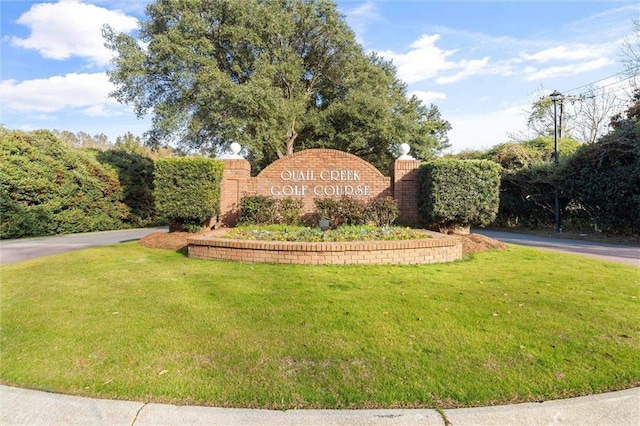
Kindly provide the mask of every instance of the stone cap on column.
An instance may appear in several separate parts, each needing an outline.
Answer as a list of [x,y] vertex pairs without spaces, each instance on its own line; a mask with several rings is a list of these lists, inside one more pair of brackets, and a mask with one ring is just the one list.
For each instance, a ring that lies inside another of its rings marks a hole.
[[401,145],[400,143],[399,149],[401,154],[398,158],[397,160],[416,160],[410,154],[409,156],[410,149],[410,145],[406,143],[402,143]]

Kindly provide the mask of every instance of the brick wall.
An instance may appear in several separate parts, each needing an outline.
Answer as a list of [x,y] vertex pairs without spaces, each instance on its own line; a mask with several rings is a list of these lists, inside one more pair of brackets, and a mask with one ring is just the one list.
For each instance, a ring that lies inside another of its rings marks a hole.
[[387,177],[369,163],[352,154],[330,149],[312,149],[298,152],[278,160],[267,167],[256,177],[250,177],[250,165],[246,160],[240,159],[224,160],[225,166],[221,188],[221,212],[218,225],[233,226],[237,220],[237,206],[243,195],[260,195],[276,197],[291,197],[303,199],[305,213],[314,212],[314,198],[322,198],[348,196],[367,201],[375,197],[391,196],[395,198],[400,210],[399,223],[413,226],[419,222],[417,207],[417,169],[420,165],[419,160],[396,160],[391,167],[391,177]]
[[397,160],[390,166],[391,182],[392,186],[391,191],[399,209],[398,222],[407,225],[418,225],[422,222],[418,210],[418,196],[419,192],[418,171],[421,164],[420,160]]
[[433,233],[428,233],[434,237],[413,240],[324,243],[278,242],[237,240],[221,238],[217,235],[202,235],[189,238],[189,257],[238,261],[313,265],[332,264],[423,264],[451,262],[462,258],[462,246],[460,240]]

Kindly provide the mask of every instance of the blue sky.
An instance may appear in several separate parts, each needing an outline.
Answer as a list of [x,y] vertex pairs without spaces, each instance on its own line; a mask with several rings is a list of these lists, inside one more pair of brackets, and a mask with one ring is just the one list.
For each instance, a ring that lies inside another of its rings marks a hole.
[[[632,17],[640,15],[640,4],[637,0],[603,1],[446,1],[338,0],[337,4],[365,50],[377,52],[396,63],[399,77],[408,84],[408,92],[438,106],[442,115],[454,127],[449,134],[453,152],[469,149],[484,149],[509,140],[509,135],[527,136],[525,111],[535,99],[554,90],[578,96],[585,85],[596,82],[620,97],[624,93],[616,80],[622,69],[619,59],[620,43],[632,33]],[[0,0],[1,56],[1,122],[7,128],[29,130],[43,128],[106,134],[112,140],[128,131],[140,135],[149,128],[149,119],[138,120],[128,106],[119,104],[108,97],[111,87],[104,72],[108,66],[109,52],[103,48],[100,29],[105,22],[124,32],[134,31],[148,1],[114,0],[74,0],[46,1]]]

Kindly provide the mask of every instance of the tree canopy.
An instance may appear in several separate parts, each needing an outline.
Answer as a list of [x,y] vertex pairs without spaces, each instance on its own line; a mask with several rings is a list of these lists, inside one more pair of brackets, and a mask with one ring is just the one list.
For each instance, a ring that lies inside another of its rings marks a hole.
[[395,145],[406,142],[411,144],[414,156],[425,159],[448,146],[449,123],[441,118],[436,105],[425,106],[415,97],[408,98],[405,84],[398,79],[394,65],[376,56],[365,54],[333,2],[328,0],[157,0],[147,7],[147,19],[141,22],[137,38],[104,27],[106,45],[116,53],[109,75],[117,90],[111,95],[121,102],[133,105],[140,116],[152,113],[152,128],[148,133],[150,143],[177,142],[181,147],[218,153],[234,141],[245,147],[255,168],[259,169],[277,158],[293,153],[295,149],[318,147],[336,148],[358,155],[384,170],[395,154]]

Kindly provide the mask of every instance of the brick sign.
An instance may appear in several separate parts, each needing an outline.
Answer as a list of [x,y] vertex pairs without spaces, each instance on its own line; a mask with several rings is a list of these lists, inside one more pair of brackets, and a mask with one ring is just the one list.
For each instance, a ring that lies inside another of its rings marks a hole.
[[246,195],[259,195],[277,198],[289,197],[302,199],[305,212],[313,212],[315,198],[329,198],[352,197],[367,201],[376,197],[392,196],[397,200],[400,211],[400,218],[406,223],[416,222],[417,215],[416,199],[417,191],[415,178],[420,162],[416,160],[397,160],[390,167],[391,177],[386,177],[371,164],[352,154],[332,149],[310,149],[295,153],[275,161],[254,177],[250,177],[250,165],[245,159],[226,159],[221,189],[221,222],[228,225],[233,224],[236,217],[234,212],[241,198]]
[[310,149],[287,156],[273,163],[262,171],[256,178],[256,194],[275,197],[298,197],[303,199],[306,207],[312,207],[314,198],[338,198],[344,196],[366,199],[382,195],[389,190],[390,180],[369,163],[351,154],[341,151],[325,149]]

